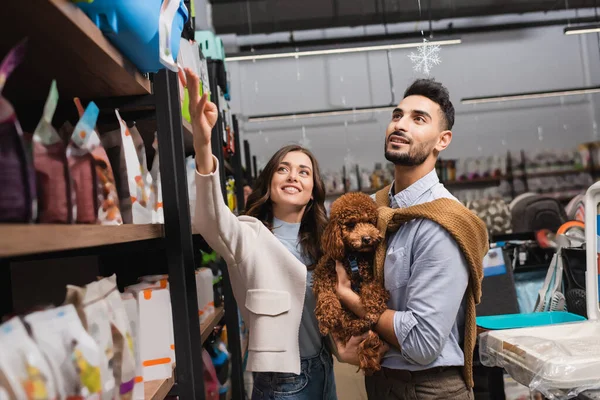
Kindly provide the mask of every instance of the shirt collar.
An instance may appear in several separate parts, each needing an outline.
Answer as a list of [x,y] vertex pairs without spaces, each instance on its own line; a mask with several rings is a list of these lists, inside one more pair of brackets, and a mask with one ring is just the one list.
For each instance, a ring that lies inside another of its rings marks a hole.
[[390,202],[391,208],[402,208],[409,207],[415,204],[419,198],[434,186],[440,182],[436,171],[434,168],[433,170],[413,184],[407,188],[394,195],[394,189],[395,183],[392,183],[388,194]]

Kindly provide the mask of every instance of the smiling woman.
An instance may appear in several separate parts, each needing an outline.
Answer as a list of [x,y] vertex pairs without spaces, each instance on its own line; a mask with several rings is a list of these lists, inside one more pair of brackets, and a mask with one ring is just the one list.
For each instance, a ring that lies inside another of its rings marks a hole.
[[326,212],[324,207],[325,189],[317,161],[310,151],[298,145],[291,145],[282,148],[273,155],[259,176],[252,193],[247,200],[246,215],[252,216],[262,221],[267,227],[271,228],[273,217],[288,223],[300,223],[299,240],[303,252],[313,260],[318,260],[320,253],[320,245],[322,233],[326,222]]
[[205,96],[198,98],[198,78],[193,72],[186,70],[196,157],[196,208],[194,224],[209,245],[226,259],[234,295],[241,313],[250,330],[247,370],[256,372],[252,400],[258,400],[284,396],[291,400],[319,399],[328,400],[336,399],[332,354],[320,333],[315,315],[315,299],[312,289],[312,267],[320,257],[320,241],[326,224],[325,191],[318,164],[311,152],[297,145],[286,146],[274,154],[258,178],[256,184],[247,200],[245,216],[237,217],[228,209],[223,200],[218,173],[218,162],[211,152],[211,131],[218,118],[218,109]]

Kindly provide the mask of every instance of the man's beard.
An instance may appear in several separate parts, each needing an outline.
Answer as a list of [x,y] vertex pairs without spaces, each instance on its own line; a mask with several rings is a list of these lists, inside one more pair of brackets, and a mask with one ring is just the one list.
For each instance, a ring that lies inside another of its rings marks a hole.
[[[409,150],[406,152],[399,152],[388,149],[389,143],[389,139],[393,134],[388,137],[386,141],[385,154],[386,159],[396,165],[403,166],[418,166],[423,164],[427,159],[433,150],[433,147],[428,149],[427,143],[421,143],[413,147],[412,142],[409,145]],[[395,134],[400,137],[406,138],[406,136],[401,134]]]

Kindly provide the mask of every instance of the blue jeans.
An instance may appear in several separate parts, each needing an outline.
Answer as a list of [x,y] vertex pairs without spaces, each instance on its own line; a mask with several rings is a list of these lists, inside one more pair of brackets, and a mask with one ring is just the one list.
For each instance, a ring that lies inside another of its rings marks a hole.
[[336,389],[333,368],[333,360],[331,355],[327,349],[323,347],[318,355],[310,358],[301,358],[301,371],[300,375],[289,373],[262,372],[254,374],[254,385],[251,400],[337,400]]

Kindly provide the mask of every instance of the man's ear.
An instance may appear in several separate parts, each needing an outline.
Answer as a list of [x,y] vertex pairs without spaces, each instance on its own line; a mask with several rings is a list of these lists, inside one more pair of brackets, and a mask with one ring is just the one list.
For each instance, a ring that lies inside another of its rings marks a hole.
[[437,144],[435,148],[439,152],[443,151],[444,150],[448,147],[451,142],[452,138],[452,131],[448,130],[445,130],[440,133],[439,139]]

